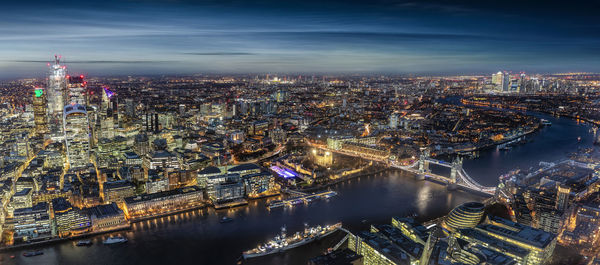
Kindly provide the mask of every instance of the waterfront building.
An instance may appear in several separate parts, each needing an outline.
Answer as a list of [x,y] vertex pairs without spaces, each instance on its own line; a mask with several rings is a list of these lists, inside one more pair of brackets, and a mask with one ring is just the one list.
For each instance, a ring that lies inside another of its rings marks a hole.
[[131,219],[136,219],[160,215],[197,208],[205,205],[203,198],[204,197],[202,189],[194,186],[150,194],[146,194],[125,198],[125,202],[124,213]]
[[245,193],[248,197],[253,198],[259,197],[263,195],[270,195],[276,193],[278,189],[275,183],[273,175],[271,173],[264,171],[261,172],[250,174],[245,175],[242,177],[244,185]]
[[64,126],[63,130],[65,133],[65,144],[67,161],[72,169],[81,169],[87,166],[90,161],[89,156],[90,145],[89,138],[89,127],[87,113],[85,106],[78,104],[71,104],[64,107],[63,122]]
[[116,203],[112,203],[103,205],[100,205],[86,209],[91,220],[92,228],[91,226],[93,232],[107,231],[125,228],[129,226],[129,222],[127,220],[125,216],[124,211],[119,208]]
[[462,229],[469,228],[473,228],[478,225],[481,221],[485,211],[485,207],[482,203],[474,202],[467,202],[453,209],[444,219],[442,226],[446,229],[452,232]]
[[52,200],[52,209],[58,235],[64,237],[81,234],[88,232],[91,225],[91,221],[89,216],[86,211],[72,206],[65,198],[57,198]]
[[531,265],[545,264],[549,259],[553,253],[556,242],[556,236],[542,230],[523,225],[495,216],[488,216],[485,223],[481,224],[474,228],[462,229],[452,235],[474,244],[478,244],[511,257],[520,264]]
[[49,208],[47,203],[43,202],[31,207],[18,209],[14,211],[12,218],[6,220],[8,230],[14,231],[13,234],[14,243],[25,242],[50,238],[54,236],[51,220],[49,214]]

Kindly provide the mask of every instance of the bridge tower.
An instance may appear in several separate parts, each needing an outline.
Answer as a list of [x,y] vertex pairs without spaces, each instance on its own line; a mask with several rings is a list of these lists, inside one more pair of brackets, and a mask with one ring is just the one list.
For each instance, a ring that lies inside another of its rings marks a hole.
[[424,174],[428,172],[429,172],[429,163],[428,159],[430,155],[429,149],[427,148],[421,148],[421,153],[419,159],[419,165],[418,163],[419,169],[419,174],[417,175],[417,179],[420,180],[424,180],[425,178]]
[[448,191],[449,190],[453,190],[457,189],[457,176],[462,169],[462,165],[463,161],[462,158],[457,156],[453,161],[452,164],[450,175],[450,180],[447,186]]

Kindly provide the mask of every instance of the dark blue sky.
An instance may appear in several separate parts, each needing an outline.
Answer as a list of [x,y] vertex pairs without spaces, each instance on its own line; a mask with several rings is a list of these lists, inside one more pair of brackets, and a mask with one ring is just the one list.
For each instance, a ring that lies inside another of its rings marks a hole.
[[580,71],[597,72],[600,66],[600,36],[599,1],[547,1],[539,3],[528,1],[458,1],[426,0],[422,1],[380,0],[363,1],[273,0],[247,1],[238,0],[210,1],[161,0],[149,1],[21,1],[3,6],[0,12],[0,78],[44,76],[47,61],[55,54],[62,55],[71,72],[94,75],[220,72],[233,73],[252,72],[366,72],[434,74],[475,73],[489,73],[502,69],[517,71],[540,72]]

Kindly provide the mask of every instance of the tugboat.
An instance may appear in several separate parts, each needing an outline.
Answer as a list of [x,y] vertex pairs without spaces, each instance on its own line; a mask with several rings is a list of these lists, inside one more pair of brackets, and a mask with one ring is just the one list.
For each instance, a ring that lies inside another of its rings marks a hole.
[[108,237],[105,241],[104,239],[103,244],[107,245],[116,244],[124,243],[128,241],[127,239],[121,236],[110,236],[112,237]]
[[42,251],[36,250],[38,251],[32,251],[24,252],[23,255],[25,257],[31,257],[35,256],[42,255],[45,253]]
[[233,221],[235,219],[228,217],[224,216],[226,217],[222,217],[219,222],[222,223],[228,223]]
[[77,246],[91,246],[93,244],[91,240],[81,240],[77,242],[76,245]]

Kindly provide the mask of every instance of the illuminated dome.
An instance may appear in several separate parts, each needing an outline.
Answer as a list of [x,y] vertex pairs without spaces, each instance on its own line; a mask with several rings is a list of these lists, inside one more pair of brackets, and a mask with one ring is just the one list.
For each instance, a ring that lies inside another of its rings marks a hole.
[[484,214],[484,204],[477,202],[467,202],[455,208],[448,214],[443,222],[443,227],[450,231],[455,231],[460,229],[471,228],[475,227],[481,220]]

